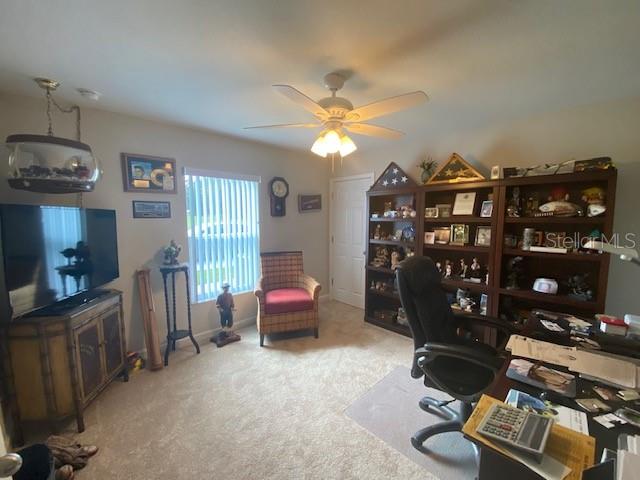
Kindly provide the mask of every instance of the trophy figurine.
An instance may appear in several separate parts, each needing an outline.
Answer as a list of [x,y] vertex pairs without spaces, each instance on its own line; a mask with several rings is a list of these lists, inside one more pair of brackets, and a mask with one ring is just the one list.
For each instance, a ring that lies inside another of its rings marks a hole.
[[226,282],[222,284],[223,292],[217,297],[216,306],[219,313],[222,330],[213,335],[210,341],[220,347],[232,342],[238,341],[242,338],[231,330],[233,323],[233,312],[235,308],[233,296],[230,292],[230,285]]

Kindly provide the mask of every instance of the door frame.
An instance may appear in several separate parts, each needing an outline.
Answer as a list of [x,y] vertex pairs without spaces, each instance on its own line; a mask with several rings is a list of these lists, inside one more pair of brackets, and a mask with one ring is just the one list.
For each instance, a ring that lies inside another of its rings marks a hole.
[[[371,172],[348,176],[330,178],[330,192],[329,196],[330,200],[329,209],[329,220],[330,224],[329,235],[329,252],[330,256],[329,261],[330,265],[329,278],[329,291],[330,299],[334,300],[333,281],[334,266],[333,264],[334,242],[334,223],[333,212],[334,192],[335,184],[339,182],[359,180],[370,180],[372,186],[375,180],[374,171]],[[365,218],[363,219],[366,227],[366,208],[365,211]],[[366,235],[367,229],[363,229]]]

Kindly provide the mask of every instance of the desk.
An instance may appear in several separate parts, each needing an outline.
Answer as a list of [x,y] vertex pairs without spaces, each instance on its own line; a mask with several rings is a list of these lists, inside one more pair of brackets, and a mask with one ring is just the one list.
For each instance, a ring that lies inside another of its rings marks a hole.
[[[522,468],[514,465],[512,461],[508,461],[501,455],[483,445],[478,443],[480,450],[480,466],[478,480],[490,479],[495,480],[512,480]],[[592,419],[600,413],[586,413],[588,418],[589,435],[596,439],[596,452],[595,456],[596,464],[600,460],[603,448],[607,448],[616,451],[618,436],[623,433],[635,435],[640,434],[640,430],[628,424],[623,425],[608,429]],[[508,391],[512,388],[537,396],[543,391],[534,387],[508,378],[506,374],[511,357],[509,356],[506,360],[494,384],[487,394],[502,401],[506,398]],[[577,377],[577,398],[599,398],[591,388],[598,383]],[[539,333],[537,319],[530,319],[519,334],[551,341],[558,336],[551,336],[547,335],[543,338],[536,334]],[[578,410],[583,411],[572,399],[564,398],[558,401],[554,397],[553,402]],[[606,402],[614,410],[619,407],[625,405],[633,407],[633,402]],[[561,369],[556,366],[550,365],[551,368]],[[560,340],[554,343],[565,343]]]

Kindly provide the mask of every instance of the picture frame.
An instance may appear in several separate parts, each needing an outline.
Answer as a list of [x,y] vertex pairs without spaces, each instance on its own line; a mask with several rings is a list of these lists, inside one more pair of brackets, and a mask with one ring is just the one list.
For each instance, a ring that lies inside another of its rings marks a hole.
[[434,229],[435,243],[438,244],[448,244],[450,239],[451,231],[451,227],[438,227]]
[[455,245],[464,245],[469,243],[469,226],[465,224],[451,224],[451,235],[450,244]]
[[439,214],[438,208],[436,207],[428,207],[426,208],[425,209],[425,218],[438,218]]
[[142,218],[165,219],[171,218],[171,204],[167,201],[145,201],[133,200],[132,203],[133,218]]
[[480,217],[485,218],[489,218],[492,216],[493,208],[493,200],[487,200],[482,202],[480,213]]
[[300,213],[319,211],[321,211],[322,205],[322,194],[298,194],[298,209]]
[[439,217],[442,218],[447,218],[451,216],[451,204],[436,204],[435,208],[437,208]]
[[476,230],[475,242],[475,246],[489,247],[491,244],[491,227],[487,226],[478,226]]
[[175,159],[162,157],[128,153],[121,153],[123,181],[124,192],[168,193],[173,194],[177,193],[177,172]]
[[474,215],[477,192],[462,192],[456,194],[453,208],[452,213],[453,216],[462,215]]
[[424,232],[424,244],[431,245],[435,244],[435,241],[436,235],[434,231],[428,231]]

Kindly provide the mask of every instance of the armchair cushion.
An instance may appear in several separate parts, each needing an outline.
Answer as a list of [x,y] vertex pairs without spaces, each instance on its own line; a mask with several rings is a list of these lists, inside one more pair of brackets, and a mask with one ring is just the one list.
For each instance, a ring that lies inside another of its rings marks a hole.
[[310,310],[314,308],[314,301],[306,288],[281,288],[268,291],[265,295],[265,312],[268,314],[278,314]]

